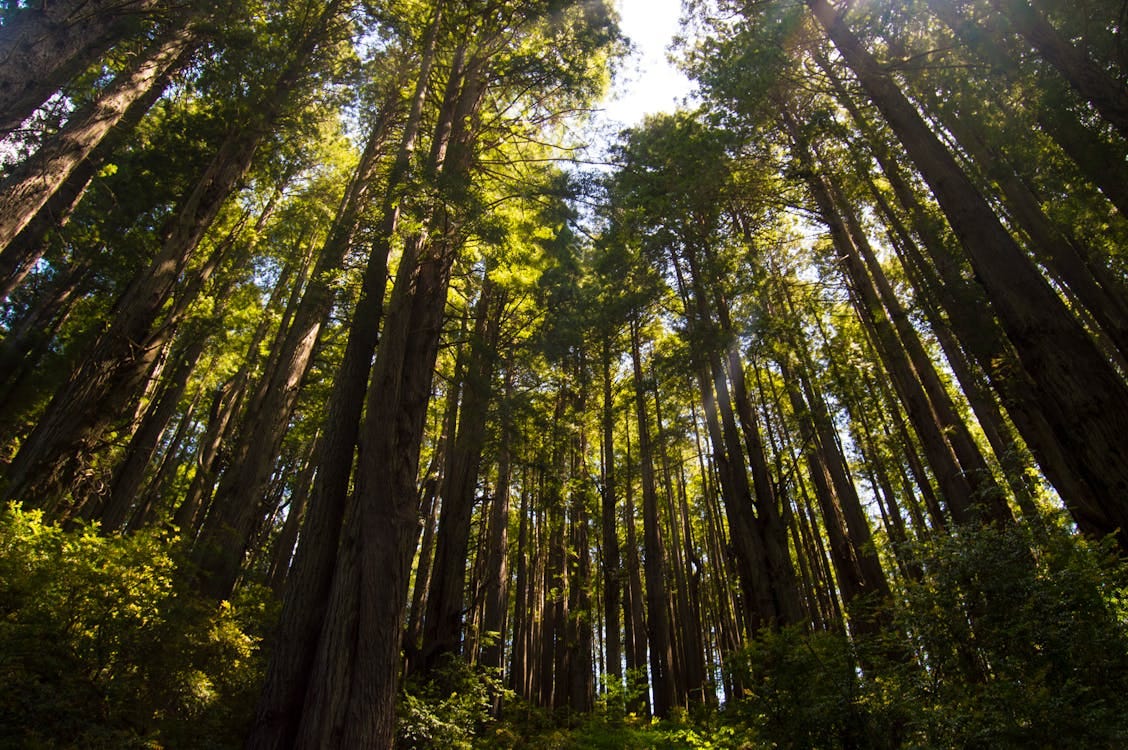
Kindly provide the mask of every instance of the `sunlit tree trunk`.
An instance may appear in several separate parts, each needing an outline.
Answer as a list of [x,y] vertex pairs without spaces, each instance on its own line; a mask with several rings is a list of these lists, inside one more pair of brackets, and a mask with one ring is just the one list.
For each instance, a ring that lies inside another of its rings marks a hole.
[[397,108],[394,96],[385,101],[328,235],[317,254],[317,261],[283,336],[272,352],[272,361],[248,401],[235,442],[228,446],[231,469],[222,474],[213,499],[213,511],[193,552],[201,577],[201,591],[219,601],[228,597],[238,577],[253,527],[264,511],[261,502],[316,349],[321,334],[337,296],[337,279],[354,239]]
[[[434,241],[421,247],[406,247],[396,276],[366,400],[367,411],[362,425],[351,521],[346,525],[333,582],[333,589],[298,734],[298,748],[390,746],[394,740],[395,710],[404,612],[418,522],[417,465],[457,239],[451,216],[438,217]],[[458,81],[458,104],[449,116],[452,169],[446,170],[448,197],[458,202],[462,181],[467,180],[474,133],[472,119],[481,104],[485,83],[477,60]]]

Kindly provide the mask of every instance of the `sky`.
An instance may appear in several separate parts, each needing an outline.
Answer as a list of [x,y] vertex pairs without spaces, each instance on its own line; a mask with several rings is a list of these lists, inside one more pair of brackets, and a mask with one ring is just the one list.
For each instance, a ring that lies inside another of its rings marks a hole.
[[691,88],[690,81],[666,60],[666,48],[679,30],[680,0],[618,0],[622,30],[632,41],[636,49],[613,84],[610,98],[601,105],[604,109],[604,117],[624,125],[634,125],[647,114],[673,110],[679,100],[684,98]]

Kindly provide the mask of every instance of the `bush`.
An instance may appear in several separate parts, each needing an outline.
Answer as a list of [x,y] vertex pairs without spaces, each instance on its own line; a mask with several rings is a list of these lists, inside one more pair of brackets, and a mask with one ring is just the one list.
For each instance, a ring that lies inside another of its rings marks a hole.
[[262,595],[249,591],[238,601],[217,606],[194,597],[179,581],[175,536],[155,531],[105,536],[89,525],[69,532],[44,522],[40,513],[9,506],[0,516],[0,683],[0,746],[102,748],[157,747],[239,747],[261,677],[257,635],[269,614]]
[[786,748],[878,747],[882,745],[866,735],[867,717],[853,651],[845,636],[831,633],[807,633],[797,626],[776,631],[763,631],[729,662],[733,680],[742,687],[743,698],[727,708],[727,720],[753,729],[763,746]]
[[912,717],[917,732],[939,747],[1122,747],[1128,745],[1128,639],[1125,635],[1128,570],[1107,545],[1096,545],[1059,529],[1036,539],[1021,528],[966,528],[920,551],[927,573],[923,580],[908,586],[897,620],[918,651],[920,668],[898,673],[899,690],[914,697],[917,708]]
[[851,642],[843,635],[804,632],[800,627],[762,633],[729,663],[744,696],[725,708],[720,720],[746,729],[757,747],[802,748],[888,747],[953,748],[1107,748],[1128,746],[1128,595],[1128,569],[1109,546],[1096,545],[1061,529],[1036,536],[1022,528],[964,528],[915,549],[924,577],[905,584],[896,601],[887,603],[892,628]]
[[[491,715],[494,700],[506,693],[493,670],[474,667],[456,657],[450,657],[438,668],[421,675],[414,676],[404,684],[397,707],[397,748],[404,750],[468,750],[475,746],[474,739],[480,735],[488,738],[496,724]],[[504,742],[504,735],[496,740]]]

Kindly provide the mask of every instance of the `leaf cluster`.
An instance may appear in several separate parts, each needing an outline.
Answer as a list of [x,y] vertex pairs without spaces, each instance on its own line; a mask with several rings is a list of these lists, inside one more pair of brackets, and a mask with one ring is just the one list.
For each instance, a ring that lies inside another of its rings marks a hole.
[[237,747],[262,674],[257,645],[272,609],[259,594],[247,590],[240,601],[216,606],[194,598],[183,583],[176,536],[157,530],[122,536],[104,536],[92,525],[69,530],[44,522],[41,513],[12,505],[0,515],[0,683],[0,746],[110,748],[147,747]]

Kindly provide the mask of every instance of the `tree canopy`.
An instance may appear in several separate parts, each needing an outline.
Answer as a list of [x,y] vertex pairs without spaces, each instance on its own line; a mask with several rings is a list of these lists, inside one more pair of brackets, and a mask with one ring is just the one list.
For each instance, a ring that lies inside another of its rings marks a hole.
[[1119,747],[1128,742],[1128,82],[1122,2],[1043,0],[685,0],[676,62],[698,85],[692,105],[641,119],[599,148],[580,139],[630,47],[611,0],[340,0],[185,2],[64,0],[0,3],[0,677],[0,745],[13,747],[324,748],[698,748]]

